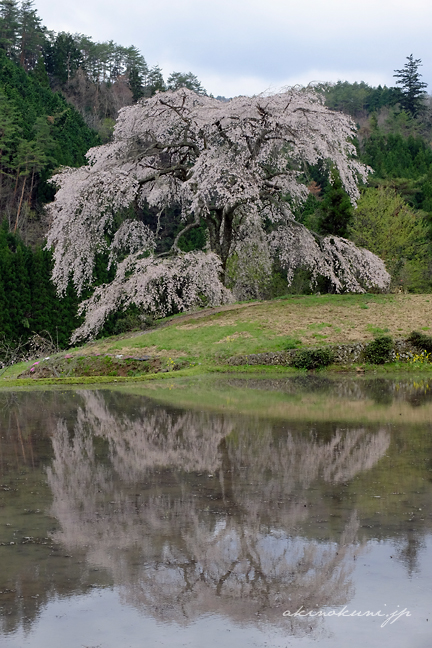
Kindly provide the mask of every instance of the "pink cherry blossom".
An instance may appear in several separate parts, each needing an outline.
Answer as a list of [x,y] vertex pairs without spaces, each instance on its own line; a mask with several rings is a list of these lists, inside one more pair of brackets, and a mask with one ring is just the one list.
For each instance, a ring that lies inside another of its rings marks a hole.
[[[95,335],[111,312],[134,304],[156,318],[199,305],[225,303],[233,298],[226,288],[228,259],[235,254],[238,261],[234,294],[238,299],[259,293],[254,266],[258,262],[260,282],[270,275],[274,256],[278,257],[290,281],[297,266],[306,266],[312,271],[312,282],[320,275],[327,277],[336,291],[363,291],[370,288],[386,289],[390,279],[381,260],[344,239],[333,237],[320,238],[295,221],[290,206],[303,203],[309,194],[303,176],[305,165],[331,161],[338,170],[344,186],[354,204],[358,196],[357,181],[366,179],[369,169],[355,159],[355,148],[351,140],[355,133],[355,124],[347,115],[326,109],[321,96],[311,88],[293,88],[277,94],[233,98],[227,103],[183,89],[173,92],[161,93],[121,110],[114,131],[113,142],[89,150],[87,167],[63,169],[52,179],[58,189],[54,202],[49,207],[51,223],[46,245],[54,248],[53,279],[60,294],[64,293],[71,277],[79,294],[92,284],[96,255],[104,251],[116,269],[116,276],[110,284],[96,288],[92,296],[80,305],[86,320],[73,336],[73,340]],[[159,219],[165,209],[173,206],[180,209],[179,230],[168,253],[156,254],[162,231]],[[207,226],[207,251],[181,254],[178,246],[181,235],[203,223]],[[139,220],[139,209],[147,205],[155,215],[153,228]],[[118,216],[126,211],[128,215],[118,226]]]

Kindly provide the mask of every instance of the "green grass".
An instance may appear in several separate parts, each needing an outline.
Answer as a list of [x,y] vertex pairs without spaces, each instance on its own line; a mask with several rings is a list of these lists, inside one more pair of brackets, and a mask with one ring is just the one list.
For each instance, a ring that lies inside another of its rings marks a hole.
[[386,335],[389,331],[388,327],[383,328],[375,326],[369,324],[368,326],[367,324],[367,329],[374,337]]
[[[327,339],[327,331],[340,332],[340,327],[326,321],[312,323],[302,320],[302,326],[284,335],[272,329],[272,314],[291,308],[309,309],[332,305],[350,308],[370,303],[386,304],[394,302],[394,295],[366,295],[354,295],[290,296],[264,303],[255,302],[246,310],[223,311],[204,318],[188,319],[186,324],[171,318],[170,326],[154,330],[143,335],[115,341],[109,347],[109,351],[114,353],[120,351],[127,352],[127,348],[144,349],[155,347],[157,351],[174,352],[180,357],[184,357],[194,361],[222,361],[234,355],[281,351],[290,348],[297,348],[303,344],[299,337],[311,331],[315,331],[315,339],[323,341]],[[261,313],[266,310],[270,313],[267,321],[263,320]],[[251,321],[254,313],[260,314],[260,322]],[[225,320],[239,319],[237,323],[224,324]]]
[[139,376],[129,376],[125,377],[119,376],[88,376],[74,377],[44,378],[35,380],[30,378],[18,379],[7,379],[0,383],[0,389],[21,386],[26,387],[30,386],[35,387],[39,385],[98,385],[116,383],[144,382],[156,380],[172,380],[177,377],[193,376],[205,372],[208,367],[190,367],[192,368],[180,370],[175,372],[143,374]]
[[[156,327],[141,333],[132,333],[94,341],[63,353],[71,354],[75,357],[102,354],[140,357],[146,355],[160,359],[160,368],[168,367],[170,360],[180,367],[187,365],[197,365],[200,372],[225,366],[231,356],[283,351],[291,349],[324,348],[328,345],[351,343],[357,341],[364,343],[372,342],[374,336],[386,334],[396,337],[406,337],[413,330],[426,330],[432,318],[432,309],[425,295],[291,295],[277,300],[234,305],[217,311],[213,309],[188,315],[180,314],[157,323]],[[16,379],[31,363],[21,363],[0,374],[0,385]],[[106,376],[104,381],[99,381],[97,374],[82,383],[113,381],[118,377]],[[72,376],[68,370],[62,373],[73,380],[76,385],[77,375]],[[57,379],[46,376],[47,384],[57,384]],[[364,313],[363,306],[369,307],[368,314]],[[123,379],[139,378],[136,374]],[[89,369],[88,373],[98,373]],[[384,371],[391,368],[386,365]]]
[[21,362],[16,364],[9,367],[5,370],[0,373],[0,384],[3,379],[13,379],[17,378],[19,374],[20,374],[24,371],[31,366],[32,362]]
[[281,301],[288,301],[301,302],[306,306],[311,307],[319,305],[328,304],[340,303],[348,305],[366,305],[370,302],[379,303],[394,301],[394,295],[390,294],[377,294],[366,293],[362,294],[347,294],[339,295],[331,294],[309,295],[286,295],[273,300],[274,302]]
[[[285,336],[275,336],[258,324],[243,322],[237,324],[227,325],[219,324],[216,317],[206,321],[206,325],[191,329],[185,328],[181,325],[162,329],[128,340],[120,340],[109,347],[111,351],[130,348],[143,348],[156,347],[158,351],[173,351],[191,359],[224,359],[236,354],[250,354],[268,351],[280,351],[287,348],[287,344],[292,340]],[[200,320],[189,320],[186,326],[200,325]]]

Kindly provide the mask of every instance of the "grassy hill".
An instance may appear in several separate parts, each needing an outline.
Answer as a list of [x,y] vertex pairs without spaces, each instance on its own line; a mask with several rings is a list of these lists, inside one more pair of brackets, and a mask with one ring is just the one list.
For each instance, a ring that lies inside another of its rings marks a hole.
[[59,378],[76,382],[79,375],[87,378],[83,381],[97,382],[99,375],[105,380],[140,380],[143,376],[159,372],[170,373],[174,370],[199,371],[224,367],[230,357],[240,354],[250,354],[298,348],[323,347],[336,344],[366,343],[381,335],[389,335],[395,338],[407,337],[414,329],[429,335],[432,328],[432,299],[430,295],[366,295],[332,295],[294,296],[269,302],[244,303],[173,317],[148,330],[103,339],[51,356],[49,360],[41,359],[30,374],[33,361],[9,368],[0,378],[3,386],[26,370],[28,379],[45,378]]

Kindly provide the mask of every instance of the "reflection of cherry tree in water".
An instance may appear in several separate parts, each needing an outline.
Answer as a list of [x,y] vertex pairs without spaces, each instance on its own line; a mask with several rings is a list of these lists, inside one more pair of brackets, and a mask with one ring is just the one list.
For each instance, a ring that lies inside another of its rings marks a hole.
[[[358,471],[368,469],[388,450],[389,436],[383,429],[372,435],[364,430],[337,430],[329,443],[318,443],[312,436],[274,435],[271,426],[233,417],[142,407],[140,415],[133,418],[111,413],[100,394],[83,391],[85,406],[80,411],[72,434],[62,422],[53,436],[55,458],[47,476],[54,495],[52,514],[58,518],[62,530],[54,537],[70,551],[84,551],[89,562],[108,569],[129,604],[144,608],[158,618],[185,621],[207,611],[224,614],[239,622],[261,617],[283,620],[282,610],[344,604],[350,595],[350,576],[358,522],[355,514],[347,521],[338,543],[322,542],[296,537],[295,526],[310,514],[299,494],[320,477],[333,483],[352,478]],[[311,619],[296,622],[295,633],[311,626]],[[95,448],[103,447],[103,438],[108,456],[98,457]]]
[[396,552],[395,558],[404,565],[410,578],[420,573],[420,566],[419,553],[426,548],[426,544],[424,538],[418,536],[412,528],[408,528],[402,538],[399,538],[395,544]]

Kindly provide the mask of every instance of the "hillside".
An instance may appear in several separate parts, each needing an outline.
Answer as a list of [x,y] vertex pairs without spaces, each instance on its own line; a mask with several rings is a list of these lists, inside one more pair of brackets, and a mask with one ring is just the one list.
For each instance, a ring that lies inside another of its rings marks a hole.
[[8,220],[9,230],[20,233],[25,243],[34,244],[42,241],[46,228],[42,212],[43,204],[52,199],[55,189],[46,183],[53,171],[61,165],[80,166],[85,162],[85,155],[89,148],[98,144],[100,140],[95,132],[88,128],[81,116],[62,96],[49,88],[47,80],[41,79],[36,72],[30,74],[8,58],[0,48],[0,138],[1,144],[0,167],[1,188],[0,195],[0,214]]
[[[432,299],[423,295],[365,295],[328,296],[298,296],[270,302],[236,304],[174,317],[144,331],[94,341],[62,353],[46,352],[26,363],[21,363],[3,371],[2,384],[6,386],[9,379],[14,379],[23,372],[22,379],[49,379],[71,382],[88,382],[128,380],[141,380],[147,375],[166,373],[174,378],[178,371],[205,373],[209,370],[224,370],[232,356],[317,348],[324,349],[340,345],[358,343],[365,345],[382,336],[389,336],[396,340],[408,337],[414,329],[429,337],[432,330]],[[383,365],[391,370],[428,371],[432,366],[426,358],[414,355],[412,359],[407,358],[397,365]],[[354,368],[359,365],[368,370],[367,362],[354,363]],[[281,371],[293,371],[284,367]],[[377,370],[371,365],[369,371]]]

